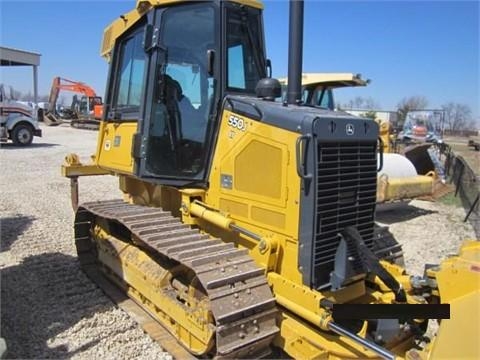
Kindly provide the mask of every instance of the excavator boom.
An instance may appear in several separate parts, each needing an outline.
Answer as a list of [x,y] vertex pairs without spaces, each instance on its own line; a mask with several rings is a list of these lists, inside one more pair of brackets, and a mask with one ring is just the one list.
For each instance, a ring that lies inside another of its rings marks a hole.
[[[49,98],[49,104],[46,115],[44,113],[44,118],[47,125],[57,125],[63,121],[56,116],[56,106],[60,92],[63,91],[67,91],[82,94],[83,107],[85,108],[75,112],[75,117],[79,118],[83,117],[83,119],[74,119],[71,123],[72,126],[79,127],[83,123],[98,128],[98,121],[103,117],[103,107],[102,98],[96,95],[96,93],[93,88],[84,83],[60,77],[55,77],[52,82]],[[90,111],[93,111],[93,118],[90,114]],[[73,102],[72,107],[76,104]],[[82,116],[81,112],[85,113]]]

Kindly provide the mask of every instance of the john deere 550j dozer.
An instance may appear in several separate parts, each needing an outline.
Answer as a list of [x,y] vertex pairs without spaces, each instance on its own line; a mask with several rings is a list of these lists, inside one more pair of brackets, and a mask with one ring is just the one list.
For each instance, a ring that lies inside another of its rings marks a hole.
[[[300,90],[303,2],[292,2],[288,104],[272,101],[281,94],[278,81],[266,77],[270,67],[265,55],[261,4],[254,0],[192,2],[176,0],[138,0],[134,10],[122,16],[104,31],[103,55],[111,62],[104,118],[100,127],[95,162],[83,166],[75,155],[68,156],[62,173],[71,179],[75,206],[75,240],[80,262],[85,269],[100,269],[169,331],[192,354],[208,357],[262,357],[275,345],[296,358],[371,358],[410,354],[414,358],[430,353],[412,350],[428,324],[405,313],[398,319],[334,319],[332,312],[338,304],[404,305],[440,301],[433,268],[428,278],[411,282],[401,265],[401,250],[386,230],[377,228],[374,222],[377,170],[378,126],[372,121],[299,105]],[[78,205],[77,177],[110,173],[118,176],[124,199]],[[472,340],[464,336],[462,351],[472,351]]]

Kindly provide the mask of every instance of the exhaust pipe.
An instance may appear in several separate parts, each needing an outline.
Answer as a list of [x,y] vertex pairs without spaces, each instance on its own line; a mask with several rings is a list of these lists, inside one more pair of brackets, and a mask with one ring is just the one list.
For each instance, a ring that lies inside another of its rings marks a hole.
[[303,0],[290,0],[289,19],[289,45],[288,68],[287,102],[289,104],[299,104],[301,101],[301,80],[302,72],[303,50],[303,32],[304,10],[304,4]]

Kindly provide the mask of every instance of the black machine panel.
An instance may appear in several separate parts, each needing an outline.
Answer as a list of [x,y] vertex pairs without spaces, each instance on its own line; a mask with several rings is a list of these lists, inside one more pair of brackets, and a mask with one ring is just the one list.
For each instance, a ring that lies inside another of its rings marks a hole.
[[[301,214],[302,218],[300,240],[302,244],[299,260],[305,284],[317,289],[327,288],[331,286],[330,277],[335,265],[335,256],[341,239],[340,232],[347,227],[351,226],[355,227],[368,247],[373,248],[377,171],[377,148],[378,126],[372,121],[347,116],[334,118],[318,118],[314,120],[310,143],[305,151],[305,171],[313,175],[310,182],[304,182]],[[355,276],[363,273],[363,266],[352,250],[348,249],[348,254],[351,258],[350,265]]]
[[[335,255],[340,240],[338,232],[348,226],[354,226],[359,232],[368,247],[373,248],[374,217],[376,194],[376,170],[377,166],[376,155],[376,143],[343,142],[317,143],[316,203],[316,224],[313,245],[313,260],[314,281],[317,287],[329,282],[329,275],[333,268]],[[356,273],[362,271],[362,265],[356,260],[352,264]]]

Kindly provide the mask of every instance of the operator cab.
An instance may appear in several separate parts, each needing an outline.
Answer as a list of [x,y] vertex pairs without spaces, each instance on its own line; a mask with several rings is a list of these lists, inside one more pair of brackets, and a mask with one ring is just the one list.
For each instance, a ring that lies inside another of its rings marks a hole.
[[[266,65],[260,9],[231,2],[217,2],[187,3],[166,8],[158,7],[151,10],[145,21],[137,25],[125,34],[116,45],[113,60],[112,73],[121,75],[111,77],[113,91],[109,96],[111,107],[108,111],[109,118],[116,121],[134,117],[139,119],[138,133],[134,141],[135,172],[137,176],[166,184],[181,185],[206,182],[208,165],[215,139],[219,120],[217,116],[218,108],[227,93],[255,96],[255,87],[260,79],[266,77]],[[225,29],[219,33],[218,28]]]

